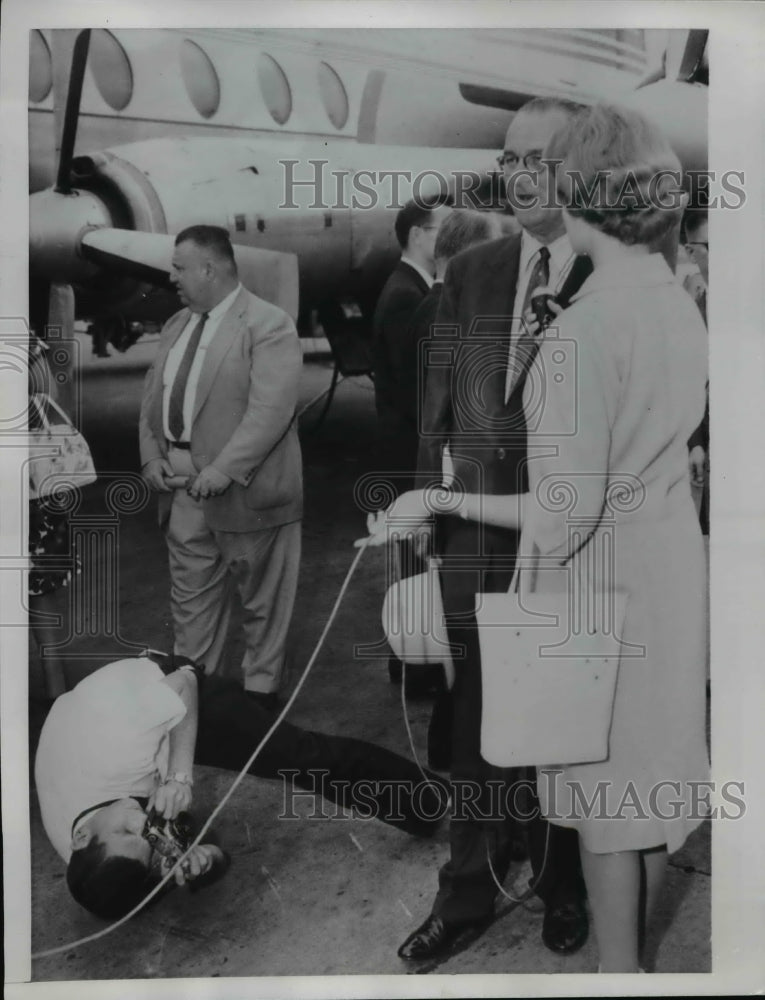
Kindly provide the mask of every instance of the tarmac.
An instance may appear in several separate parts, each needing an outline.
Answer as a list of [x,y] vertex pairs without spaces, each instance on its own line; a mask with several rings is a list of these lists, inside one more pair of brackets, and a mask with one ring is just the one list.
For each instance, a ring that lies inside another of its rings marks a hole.
[[[411,967],[396,957],[397,946],[428,913],[448,847],[445,822],[432,840],[416,840],[379,822],[341,815],[313,818],[309,802],[294,803],[300,820],[279,820],[283,797],[280,784],[246,776],[214,826],[234,861],[225,879],[194,896],[180,889],[108,936],[32,962],[32,981],[154,980],[193,977],[377,976],[491,975],[498,995],[512,995],[520,981],[503,976],[557,974],[543,992],[595,993],[597,980],[565,978],[597,971],[594,936],[578,953],[564,958],[547,951],[541,940],[542,913],[537,905],[500,896],[495,921],[481,933],[466,935],[443,958]],[[144,647],[169,650],[172,644],[166,551],[156,520],[154,505],[138,488],[137,418],[143,377],[157,342],[148,335],[124,355],[92,360],[83,337],[83,427],[101,477],[87,490],[78,516],[113,524],[115,540],[105,586],[118,599],[106,608],[86,586],[77,617],[78,631],[65,643],[69,686],[100,665]],[[353,493],[364,474],[374,469],[374,398],[370,380],[358,377],[342,380],[323,426],[312,427],[319,403],[301,417],[306,499],[301,576],[291,637],[291,666],[285,695],[293,690],[313,651],[355,555],[353,540],[365,534],[365,517]],[[383,548],[365,551],[325,642],[288,716],[292,722],[310,728],[362,737],[407,755],[412,754],[404,714],[406,710],[417,756],[423,764],[430,700],[408,700],[404,711],[400,689],[389,682],[380,613],[387,575]],[[672,858],[660,913],[647,947],[647,970],[659,973],[707,973],[711,966],[711,824],[706,822]],[[32,895],[32,953],[55,948],[101,930],[105,925],[77,907],[67,893],[61,861],[46,840],[34,794],[31,798]],[[212,768],[197,768],[194,809],[204,819],[228,789],[235,775]],[[300,405],[307,405],[330,384],[331,364],[325,354],[305,358]],[[30,646],[30,760],[44,716],[41,676],[36,648]],[[508,897],[522,896],[531,874],[524,862],[512,868],[504,887]],[[234,621],[229,659],[231,676],[236,676],[242,648]],[[115,518],[114,483],[133,481],[133,500],[122,498]],[[461,994],[457,979],[447,988],[434,979],[433,991],[461,995],[495,995],[493,990]],[[380,980],[374,995],[392,995],[405,987],[393,980]],[[636,976],[622,993],[641,993]],[[287,988],[284,980],[272,981],[274,993]],[[358,979],[359,996],[369,994]],[[420,995],[427,986],[410,984]]]

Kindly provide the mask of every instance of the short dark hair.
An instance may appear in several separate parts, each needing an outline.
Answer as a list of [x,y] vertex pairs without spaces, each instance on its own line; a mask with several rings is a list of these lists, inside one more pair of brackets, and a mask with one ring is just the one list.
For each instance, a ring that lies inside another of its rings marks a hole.
[[68,865],[66,875],[68,888],[75,900],[88,911],[103,919],[118,919],[132,910],[161,880],[153,871],[138,860],[119,856],[106,856],[106,845],[93,836],[86,846],[73,852]]
[[502,235],[500,220],[492,213],[469,210],[455,210],[444,221],[439,229],[435,242],[434,255],[436,259],[449,260],[458,253],[476,244],[489,241]]
[[426,224],[431,213],[437,208],[443,206],[450,206],[454,203],[452,197],[445,193],[425,199],[413,199],[409,201],[401,208],[397,214],[394,227],[397,240],[402,250],[407,248],[410,234],[412,228]]
[[187,227],[179,232],[175,238],[175,247],[184,242],[193,242],[196,246],[212,252],[214,256],[226,261],[235,268],[236,266],[234,254],[228,231],[222,227],[201,224]]

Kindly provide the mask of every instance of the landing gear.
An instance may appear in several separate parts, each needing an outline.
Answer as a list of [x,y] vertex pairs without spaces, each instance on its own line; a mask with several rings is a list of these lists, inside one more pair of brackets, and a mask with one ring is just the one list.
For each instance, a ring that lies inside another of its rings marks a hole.
[[311,432],[318,430],[329,412],[340,377],[357,376],[362,375],[373,379],[373,338],[371,322],[363,316],[358,308],[332,300],[322,304],[317,311],[317,318],[331,349],[334,365],[332,377],[320,413],[307,430]]

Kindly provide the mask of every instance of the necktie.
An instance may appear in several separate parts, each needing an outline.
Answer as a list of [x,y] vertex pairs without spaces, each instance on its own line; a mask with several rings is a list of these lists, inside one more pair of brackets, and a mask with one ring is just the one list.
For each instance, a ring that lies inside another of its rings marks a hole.
[[209,313],[202,313],[190,337],[174,380],[170,395],[168,407],[168,424],[170,433],[176,441],[181,440],[184,430],[184,422],[183,411],[186,388],[191,368]]
[[[541,337],[532,335],[522,322],[514,351],[512,347],[509,368],[507,398],[513,393],[528,372],[539,348]],[[550,279],[550,252],[547,246],[542,246],[538,252],[538,258],[534,265],[525,291],[521,315],[524,316],[530,307],[531,299],[538,288],[547,286]]]

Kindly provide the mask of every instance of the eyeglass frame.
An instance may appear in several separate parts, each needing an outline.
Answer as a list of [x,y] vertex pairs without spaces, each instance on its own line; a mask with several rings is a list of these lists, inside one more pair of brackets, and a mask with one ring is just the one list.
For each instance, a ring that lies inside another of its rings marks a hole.
[[[515,163],[513,169],[517,168],[519,164],[523,164],[523,168],[537,173],[544,166],[543,150],[533,150],[519,157],[515,154],[504,151],[496,157],[496,161],[503,171],[507,164],[508,157],[515,157]],[[537,163],[533,166],[529,165],[528,158],[536,158]]]

